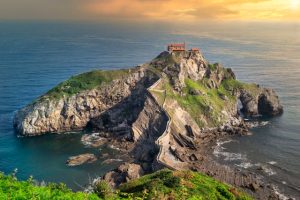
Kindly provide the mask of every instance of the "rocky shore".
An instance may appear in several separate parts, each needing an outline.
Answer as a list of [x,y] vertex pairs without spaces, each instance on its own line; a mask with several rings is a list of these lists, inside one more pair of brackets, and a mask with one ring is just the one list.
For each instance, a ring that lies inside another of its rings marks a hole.
[[[213,143],[219,138],[237,134],[242,135],[248,133],[249,123],[245,123],[244,118],[272,117],[282,113],[283,109],[274,90],[254,84],[242,83],[236,80],[234,72],[229,68],[225,68],[218,64],[209,64],[200,52],[187,51],[175,53],[163,52],[150,62],[121,73],[108,71],[95,72],[91,78],[89,74],[76,77],[61,84],[41,97],[36,101],[16,113],[14,120],[14,126],[20,135],[33,136],[48,133],[59,133],[67,131],[82,130],[98,133],[83,136],[82,141],[86,146],[98,147],[104,144],[110,144],[131,156],[132,162],[123,164],[118,168],[106,174],[103,178],[115,187],[127,181],[166,167],[175,170],[193,170],[203,172],[217,179],[242,188],[246,190],[258,199],[279,199],[272,186],[264,182],[263,178],[251,173],[243,172],[223,166],[215,162],[209,155]],[[81,80],[99,79],[107,77],[108,73],[113,79],[94,86]],[[73,158],[68,162],[77,164],[83,161],[78,158]],[[80,87],[73,82],[80,80]],[[90,86],[82,89],[82,85]],[[73,91],[69,89],[75,87]]]

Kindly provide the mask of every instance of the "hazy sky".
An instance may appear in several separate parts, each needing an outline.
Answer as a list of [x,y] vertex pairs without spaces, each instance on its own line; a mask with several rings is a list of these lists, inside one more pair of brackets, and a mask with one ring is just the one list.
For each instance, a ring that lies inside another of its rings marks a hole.
[[129,20],[174,21],[195,21],[204,19],[231,20],[229,19],[240,20],[300,20],[300,0],[0,0],[0,19],[18,19],[75,20],[118,20],[122,19]]

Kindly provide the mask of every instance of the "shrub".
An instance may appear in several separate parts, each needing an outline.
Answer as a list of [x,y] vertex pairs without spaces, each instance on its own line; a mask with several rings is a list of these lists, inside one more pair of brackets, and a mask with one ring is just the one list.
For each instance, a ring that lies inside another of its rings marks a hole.
[[67,188],[65,184],[59,184],[51,183],[45,186],[39,186],[35,185],[33,179],[31,178],[26,181],[19,181],[12,175],[6,176],[0,172],[0,199],[20,200],[37,199],[45,200],[48,199],[59,199],[74,200],[72,199],[81,200],[96,200],[100,198],[95,194],[89,194],[82,192],[73,192],[68,188]]
[[113,190],[107,182],[103,180],[99,181],[94,187],[94,191],[100,198],[109,199],[107,200],[111,199],[114,199],[115,195],[114,196],[114,192]]
[[223,197],[228,200],[234,200],[235,198],[235,197],[226,187],[222,185],[218,185],[216,188],[217,190],[221,195]]

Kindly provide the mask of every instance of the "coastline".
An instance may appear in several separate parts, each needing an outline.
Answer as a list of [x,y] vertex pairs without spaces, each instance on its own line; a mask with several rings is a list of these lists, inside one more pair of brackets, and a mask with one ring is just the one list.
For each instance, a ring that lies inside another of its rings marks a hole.
[[[267,180],[265,176],[246,169],[242,169],[229,165],[221,164],[218,160],[214,158],[213,152],[219,140],[227,140],[232,138],[232,135],[224,135],[216,140],[214,134],[210,141],[206,141],[206,145],[198,144],[201,148],[196,156],[199,158],[200,156],[202,157],[198,160],[202,162],[195,162],[188,168],[193,171],[197,171],[208,175],[220,181],[242,189],[252,196],[256,199],[293,199],[293,195],[287,195],[282,193],[280,188],[277,187],[275,183],[272,183]],[[105,145],[113,146],[117,150],[122,152],[122,154],[130,154],[132,148],[134,148],[132,143],[130,142],[119,141],[118,139],[114,138],[109,138],[108,140],[109,142]],[[102,178],[110,183],[114,184],[112,179],[107,179],[106,176],[112,172],[115,172],[117,169],[107,172]],[[127,162],[122,162],[119,164],[129,164],[138,163],[131,154],[131,161],[127,159]],[[149,171],[144,174],[152,173],[152,171]],[[99,180],[100,177],[95,179],[95,181]],[[164,167],[168,168],[167,166]]]
[[[81,140],[85,142],[88,146],[97,147],[105,144],[120,150],[123,154],[131,157],[128,162],[121,165],[116,169],[105,174],[102,178],[114,187],[140,176],[151,173],[166,167],[174,170],[190,170],[202,172],[218,180],[246,190],[258,199],[280,199],[271,185],[265,182],[258,175],[237,170],[217,163],[209,154],[212,148],[212,144],[221,138],[230,135],[242,135],[247,134],[250,127],[249,123],[245,123],[239,112],[248,117],[255,117],[263,115],[274,116],[279,115],[284,111],[275,91],[268,88],[263,88],[256,84],[248,84],[239,82],[231,68],[225,68],[218,63],[212,64],[205,60],[200,51],[186,50],[179,52],[162,52],[149,63],[128,70],[110,71],[93,71],[78,75],[60,84],[31,104],[16,113],[13,127],[23,135],[38,135],[53,132],[63,132],[70,130],[88,129],[101,132],[83,136]],[[93,154],[84,154],[70,157],[67,163],[72,166],[92,162],[98,159]],[[135,176],[124,177],[124,172],[128,173],[133,169]],[[106,163],[113,162],[113,159],[107,159]],[[241,103],[241,108],[237,107],[237,103]]]
[[[240,143],[241,139],[246,139],[238,136],[233,136],[231,137],[226,137],[218,139],[214,144],[214,146],[210,153],[211,158],[222,165],[228,166],[233,169],[236,169],[242,172],[246,172],[251,174],[255,174],[262,178],[263,182],[272,186],[274,192],[282,199],[298,199],[300,190],[297,186],[284,178],[289,178],[280,173],[280,171],[285,169],[280,168],[277,162],[272,160],[266,161],[257,161],[253,160],[248,156],[248,152],[242,152],[229,148],[233,146],[235,147],[241,145]],[[257,134],[255,131],[250,129],[251,134],[242,137],[253,137],[253,135]],[[260,126],[255,128],[261,128]]]
[[[146,32],[135,29],[130,30],[130,34],[125,33],[122,28],[112,31],[116,34],[110,35],[103,34],[104,30],[112,30],[108,26],[95,30],[96,24],[76,24],[64,23],[70,29],[65,29],[60,25],[46,23],[32,25],[24,22],[22,26],[12,23],[3,24],[3,34],[7,39],[0,42],[3,47],[1,52],[3,68],[1,68],[2,82],[0,121],[1,146],[0,153],[4,161],[0,163],[0,169],[8,175],[16,166],[19,170],[18,177],[25,180],[32,174],[38,180],[62,182],[75,189],[73,179],[84,186],[89,176],[101,175],[109,168],[102,166],[100,162],[81,166],[71,169],[65,166],[67,157],[85,152],[78,151],[83,145],[74,145],[72,134],[66,138],[55,135],[40,138],[16,138],[11,123],[14,111],[19,109],[57,84],[73,75],[96,69],[122,68],[151,59],[161,48],[167,38],[171,41],[175,41],[182,37],[181,32],[171,32],[167,27],[163,33],[160,29],[152,29]],[[276,161],[275,168],[279,167],[284,170],[282,176],[287,176],[282,179],[299,186],[299,124],[300,112],[298,104],[299,100],[299,63],[298,54],[300,45],[295,34],[295,26],[286,26],[282,23],[276,23],[267,26],[270,31],[265,31],[264,26],[253,23],[250,27],[236,25],[208,24],[205,29],[199,25],[186,32],[185,40],[187,44],[194,44],[201,47],[208,59],[215,62],[220,61],[225,65],[233,68],[239,80],[246,82],[255,82],[268,87],[273,87],[278,93],[281,98],[285,108],[285,114],[272,123],[272,127],[259,133],[253,132],[254,137],[259,134],[258,141],[252,140],[248,142],[253,148],[248,147],[249,151],[258,153],[267,145],[270,153],[264,155],[266,161]],[[221,31],[214,32],[215,28],[229,30],[225,32]],[[233,149],[227,150],[231,152],[238,152]],[[241,150],[245,150],[243,142]],[[85,26],[85,33],[81,32]],[[270,177],[277,177],[278,173]],[[100,154],[104,153],[102,147]],[[73,147],[68,147],[71,142]],[[249,160],[255,160],[252,156]],[[119,40],[124,37],[128,39]],[[250,164],[259,163],[256,161]],[[93,168],[93,164],[98,166]]]

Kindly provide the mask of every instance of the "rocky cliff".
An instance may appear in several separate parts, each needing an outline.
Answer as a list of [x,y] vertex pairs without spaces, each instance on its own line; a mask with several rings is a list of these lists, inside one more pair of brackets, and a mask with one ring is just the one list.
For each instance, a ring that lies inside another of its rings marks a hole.
[[[113,138],[112,142],[131,155],[138,169],[144,173],[166,167],[173,169],[190,169],[203,171],[217,175],[221,175],[219,165],[215,165],[205,157],[207,148],[210,142],[223,135],[234,134],[242,134],[248,131],[248,126],[244,123],[244,118],[254,118],[275,116],[280,114],[284,111],[274,90],[261,87],[256,84],[241,83],[237,80],[233,71],[218,64],[210,64],[200,52],[185,51],[173,53],[163,52],[150,62],[131,69],[111,71],[93,71],[75,76],[66,81],[61,83],[29,105],[17,112],[14,118],[14,126],[18,133],[28,136],[33,136],[48,133],[57,133],[83,130],[100,132],[97,136],[102,144],[104,138]],[[239,176],[234,172],[222,178],[230,183],[232,176]],[[247,186],[248,182],[238,178],[240,186]],[[205,166],[218,166],[209,169],[205,171]],[[106,175],[106,179],[116,179]],[[90,140],[86,134],[84,140]],[[254,180],[251,175],[248,180]],[[113,172],[114,176],[118,172]],[[265,190],[261,190],[263,195]]]
[[[143,107],[142,103],[145,98],[145,89],[158,79],[155,74],[143,67],[137,67],[133,69],[118,71],[95,71],[76,76],[62,83],[29,105],[17,112],[14,119],[14,125],[16,129],[20,134],[32,136],[47,133],[56,133],[81,130],[87,127],[90,121],[102,115],[103,120],[102,124],[97,125],[105,127],[108,119],[104,119],[107,113],[115,107],[122,107],[122,111],[128,110],[135,112],[130,108],[135,108],[137,111]],[[94,80],[98,85],[88,84]],[[108,75],[113,78],[106,81]],[[123,121],[128,119],[118,119]],[[73,94],[74,89],[76,92]]]
[[[262,88],[254,84],[244,84],[235,80],[235,76],[231,69],[224,68],[218,64],[209,64],[199,52],[186,52],[176,53],[163,52],[151,62],[129,70],[109,71],[98,71],[87,73],[73,77],[69,80],[60,84],[31,104],[17,112],[14,119],[14,125],[19,133],[25,135],[37,135],[45,133],[73,131],[84,129],[88,127],[94,129],[111,131],[128,132],[128,136],[136,140],[145,133],[150,131],[145,129],[150,123],[148,114],[145,110],[145,105],[149,104],[149,93],[147,89],[161,78],[161,84],[152,89],[152,94],[158,103],[170,96],[175,102],[171,102],[166,105],[176,113],[176,109],[181,109],[189,114],[190,120],[197,123],[192,123],[193,129],[199,132],[199,128],[212,127],[220,127],[225,124],[240,121],[238,114],[246,117],[273,116],[282,113],[282,107],[275,92],[271,89]],[[183,128],[185,125],[180,117],[176,120]],[[241,107],[238,111],[237,102],[241,103]],[[160,110],[152,106],[154,111]],[[106,76],[111,77],[108,81]],[[178,111],[179,115],[184,112]]]
[[135,143],[132,153],[138,162],[147,163],[154,163],[153,167],[160,164],[175,168],[182,168],[184,164],[178,155],[183,155],[186,149],[194,150],[199,139],[204,138],[212,132],[240,133],[247,131],[247,127],[244,122],[243,117],[251,118],[263,116],[274,116],[282,113],[283,109],[274,90],[261,87],[255,84],[248,84],[237,81],[233,72],[230,68],[224,68],[219,63],[211,64],[198,52],[185,51],[173,53],[163,52],[150,62],[128,70],[104,71],[93,71],[75,76],[57,86],[26,107],[17,112],[14,119],[14,126],[21,135],[33,136],[48,133],[57,133],[84,130],[105,132],[105,137],[110,136]]

